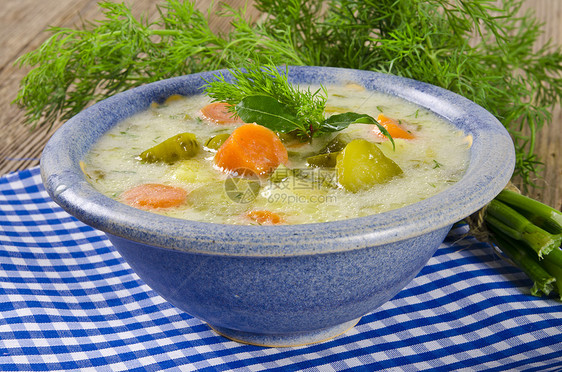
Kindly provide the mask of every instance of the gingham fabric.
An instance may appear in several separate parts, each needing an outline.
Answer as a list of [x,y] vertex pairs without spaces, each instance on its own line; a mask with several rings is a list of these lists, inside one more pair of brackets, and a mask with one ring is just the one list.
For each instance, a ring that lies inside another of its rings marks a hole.
[[426,266],[412,282],[393,299],[363,318],[358,325],[343,335],[324,343],[294,348],[266,348],[239,344],[217,335],[205,324],[169,304],[142,282],[109,243],[104,234],[81,223],[63,211],[48,197],[42,185],[38,167],[0,177],[0,371],[61,370],[129,371],[142,370],[216,371],[299,370],[311,371],[376,370],[562,370],[562,304],[552,299],[529,296],[530,282],[523,273],[498,256],[490,246],[465,235],[467,226],[456,226]]

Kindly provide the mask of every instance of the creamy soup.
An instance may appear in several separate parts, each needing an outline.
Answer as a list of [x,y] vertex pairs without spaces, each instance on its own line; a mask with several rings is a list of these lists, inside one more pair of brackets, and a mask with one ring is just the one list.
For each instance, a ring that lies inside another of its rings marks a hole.
[[[395,146],[372,124],[353,124],[341,131],[303,142],[286,134],[279,134],[278,153],[285,153],[271,169],[225,166],[249,155],[245,149],[224,150],[232,132],[247,124],[234,120],[221,121],[204,113],[210,102],[207,96],[172,97],[163,104],[158,104],[117,124],[98,141],[81,164],[92,185],[103,194],[142,209],[184,219],[229,224],[296,224],[332,221],[375,214],[415,203],[438,193],[461,178],[468,164],[470,137],[430,112],[396,97],[366,90],[351,83],[347,86],[327,86],[328,98],[325,116],[352,111],[367,114],[375,118],[389,118],[401,131],[393,135]],[[183,133],[179,147],[189,153],[185,156],[158,156],[157,144]],[[154,202],[143,200],[143,187],[151,184]]]

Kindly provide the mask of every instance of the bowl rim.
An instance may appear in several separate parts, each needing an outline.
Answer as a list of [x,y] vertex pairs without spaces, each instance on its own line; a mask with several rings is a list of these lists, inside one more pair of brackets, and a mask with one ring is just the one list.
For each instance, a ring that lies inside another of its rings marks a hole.
[[430,110],[473,136],[469,166],[461,180],[432,197],[407,206],[373,215],[329,222],[292,225],[260,226],[232,225],[193,221],[164,216],[130,207],[101,194],[88,183],[81,169],[79,162],[94,140],[119,121],[149,106],[154,101],[162,101],[172,94],[199,94],[204,83],[219,73],[230,79],[229,70],[217,70],[181,76],[151,83],[119,93],[89,107],[66,122],[52,135],[41,156],[41,173],[44,185],[50,197],[66,211],[81,221],[104,232],[140,243],[164,248],[211,254],[245,256],[286,256],[325,253],[376,246],[417,237],[438,229],[453,225],[481,208],[494,198],[510,180],[515,164],[515,155],[513,143],[506,129],[493,115],[477,104],[457,94],[433,85],[394,75],[370,71],[318,66],[286,66],[290,80],[297,84],[333,84],[358,83],[369,89],[397,96]]

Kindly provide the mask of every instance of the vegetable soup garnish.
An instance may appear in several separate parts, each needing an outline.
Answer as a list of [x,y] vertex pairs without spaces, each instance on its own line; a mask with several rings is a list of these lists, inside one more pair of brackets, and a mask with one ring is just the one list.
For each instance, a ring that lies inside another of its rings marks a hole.
[[[248,66],[245,70],[235,69],[231,71],[235,82],[227,82],[222,75],[215,76],[215,80],[207,81],[206,92],[213,100],[225,102],[230,105],[235,107],[231,110],[245,122],[250,123],[257,123],[277,132],[282,133],[288,133],[303,140],[307,140],[330,133],[340,131],[355,123],[373,124],[378,130],[394,144],[393,140],[385,127],[372,117],[366,114],[351,112],[336,113],[326,119],[324,115],[327,97],[325,88],[321,86],[315,90],[299,90],[297,86],[290,84],[287,77],[287,72],[280,71],[276,66],[254,64]],[[352,91],[355,86],[347,85]]]
[[[470,143],[462,132],[430,112],[396,97],[352,86],[307,87],[307,92],[325,92],[324,113],[313,126],[315,130],[307,133],[296,130],[304,120],[295,115],[286,122],[245,123],[244,114],[238,116],[237,103],[228,101],[228,123],[209,119],[213,114],[202,114],[214,98],[204,95],[198,95],[171,100],[130,117],[109,130],[95,145],[84,161],[84,170],[94,187],[109,197],[152,212],[185,219],[230,224],[267,225],[312,223],[338,220],[374,214],[408,205],[436,194],[461,178],[468,164]],[[384,106],[384,119],[378,115]]]

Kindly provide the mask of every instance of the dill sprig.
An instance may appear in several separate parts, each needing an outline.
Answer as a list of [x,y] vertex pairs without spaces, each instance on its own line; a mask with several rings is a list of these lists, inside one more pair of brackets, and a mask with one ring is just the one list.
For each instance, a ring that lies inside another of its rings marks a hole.
[[226,102],[232,105],[232,109],[236,114],[236,106],[246,98],[254,96],[265,96],[273,98],[282,105],[287,114],[297,119],[289,122],[294,125],[284,128],[283,132],[293,132],[297,135],[304,138],[311,138],[322,133],[325,120],[324,111],[327,99],[327,90],[321,86],[318,90],[303,89],[289,82],[287,69],[282,70],[271,64],[262,65],[254,63],[248,65],[243,69],[235,67],[230,69],[232,76],[232,82],[226,80],[223,75],[217,75],[214,80],[208,80],[204,91],[214,101]]
[[232,31],[222,34],[211,32],[207,15],[200,12],[189,1],[165,0],[158,8],[160,18],[150,24],[145,18],[135,19],[127,6],[106,1],[100,3],[105,16],[102,21],[85,23],[79,29],[51,28],[52,36],[37,49],[21,57],[17,63],[33,68],[23,80],[15,103],[26,110],[26,122],[35,125],[51,125],[58,120],[66,120],[90,104],[118,92],[149,82],[183,74],[234,66],[243,66],[250,58],[259,63],[335,66],[384,72],[416,79],[449,89],[474,101],[493,113],[511,133],[516,149],[516,173],[529,185],[541,167],[535,152],[535,139],[542,126],[551,121],[550,108],[559,103],[562,95],[562,54],[560,47],[549,44],[537,48],[537,42],[542,34],[542,26],[531,12],[520,11],[524,0],[308,0],[256,0],[255,6],[265,14],[259,24],[247,19],[244,10],[223,6],[220,15],[230,20]]

